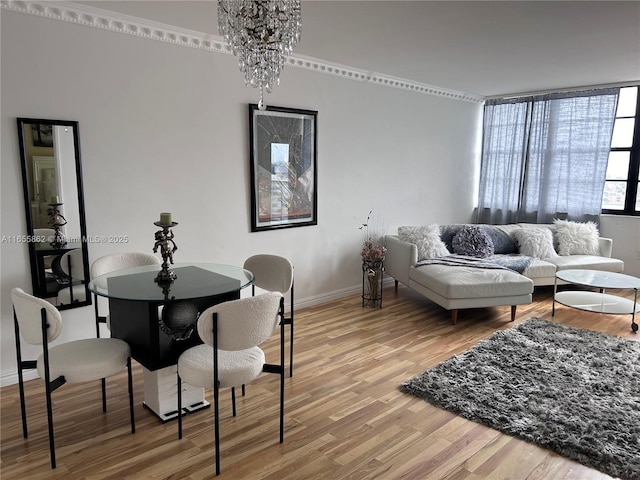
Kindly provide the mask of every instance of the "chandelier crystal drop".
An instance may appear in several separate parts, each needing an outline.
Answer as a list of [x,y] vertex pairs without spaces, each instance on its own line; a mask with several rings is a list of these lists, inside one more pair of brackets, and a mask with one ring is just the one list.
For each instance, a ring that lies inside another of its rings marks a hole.
[[290,54],[300,39],[301,29],[301,7],[300,0],[218,0],[218,30],[231,47],[233,54],[239,58],[239,68],[244,73],[245,85],[260,88],[259,110],[265,110],[264,92],[270,93],[274,85],[279,85],[279,75],[284,66],[286,56]]

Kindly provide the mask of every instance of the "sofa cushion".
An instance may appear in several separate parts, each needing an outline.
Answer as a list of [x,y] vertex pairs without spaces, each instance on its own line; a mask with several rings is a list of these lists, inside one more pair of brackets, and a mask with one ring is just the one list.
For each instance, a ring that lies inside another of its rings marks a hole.
[[[530,278],[536,279],[537,278],[549,278],[553,279],[555,275],[557,269],[555,264],[550,259],[549,261],[536,258],[529,265],[523,273],[525,275]],[[553,257],[553,259],[560,258],[558,257]]]
[[475,225],[467,225],[460,229],[456,235],[452,238],[452,247],[455,254],[481,258],[485,258],[494,254],[494,245],[492,239],[484,229]]
[[402,226],[398,228],[398,236],[400,240],[417,245],[418,257],[418,261],[430,258],[439,258],[450,254],[440,237],[440,228],[436,223],[424,226]]
[[613,258],[599,256],[583,255],[570,255],[566,256],[559,256],[545,260],[556,266],[557,270],[572,269],[580,268],[579,269],[601,270],[619,273],[623,272],[624,266],[624,262],[621,260]]
[[501,269],[485,269],[469,267],[430,264],[416,268],[411,266],[409,273],[410,279],[422,285],[443,297],[452,299],[469,298],[504,297],[530,294],[533,290],[533,282],[525,276],[509,270]]
[[503,226],[491,225],[483,225],[482,228],[487,232],[493,242],[495,254],[509,254],[518,253],[518,248],[517,244],[507,229]]
[[587,222],[583,223],[557,219],[554,219],[555,233],[558,244],[558,253],[561,255],[599,255],[599,234],[597,226],[594,222]]
[[525,227],[516,229],[511,233],[518,244],[520,254],[543,259],[551,258],[558,256],[553,245],[553,234],[550,229],[546,228]]

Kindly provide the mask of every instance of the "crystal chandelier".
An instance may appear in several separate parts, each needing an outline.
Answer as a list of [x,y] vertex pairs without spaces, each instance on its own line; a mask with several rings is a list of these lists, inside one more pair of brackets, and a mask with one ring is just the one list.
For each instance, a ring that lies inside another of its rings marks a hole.
[[301,9],[300,0],[218,0],[218,28],[220,33],[229,44],[234,55],[239,57],[239,66],[245,77],[245,85],[260,88],[259,110],[265,110],[264,91],[271,93],[273,85],[279,85],[279,74],[284,67],[285,57],[290,54],[300,39],[301,26]]

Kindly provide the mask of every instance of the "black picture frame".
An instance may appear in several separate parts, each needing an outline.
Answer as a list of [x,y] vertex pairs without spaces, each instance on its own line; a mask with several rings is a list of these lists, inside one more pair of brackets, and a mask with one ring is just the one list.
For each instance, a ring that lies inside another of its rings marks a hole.
[[251,232],[286,228],[317,225],[317,111],[270,106],[261,111],[256,104],[249,104],[251,192]]

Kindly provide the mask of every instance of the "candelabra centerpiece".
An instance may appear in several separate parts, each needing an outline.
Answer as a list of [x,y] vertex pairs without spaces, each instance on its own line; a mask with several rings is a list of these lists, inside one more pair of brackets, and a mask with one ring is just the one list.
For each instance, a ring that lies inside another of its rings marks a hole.
[[301,0],[218,0],[218,30],[232,49],[233,54],[239,57],[239,68],[244,73],[245,85],[260,88],[259,110],[265,110],[264,91],[270,93],[273,85],[278,85],[280,72],[284,67],[285,57],[290,54],[299,41],[301,32]]
[[155,254],[159,248],[163,261],[161,270],[153,281],[159,284],[168,284],[174,281],[177,277],[176,273],[169,269],[169,265],[174,263],[173,255],[178,249],[173,239],[174,234],[170,227],[175,227],[178,223],[171,220],[171,213],[160,213],[160,221],[153,224],[162,228],[155,232],[155,242],[153,250]]
[[55,197],[49,205],[47,212],[49,218],[48,223],[51,225],[54,231],[53,239],[50,243],[51,246],[56,249],[64,247],[67,243],[61,231],[61,227],[67,224],[66,220],[60,212],[60,208],[63,204]]

